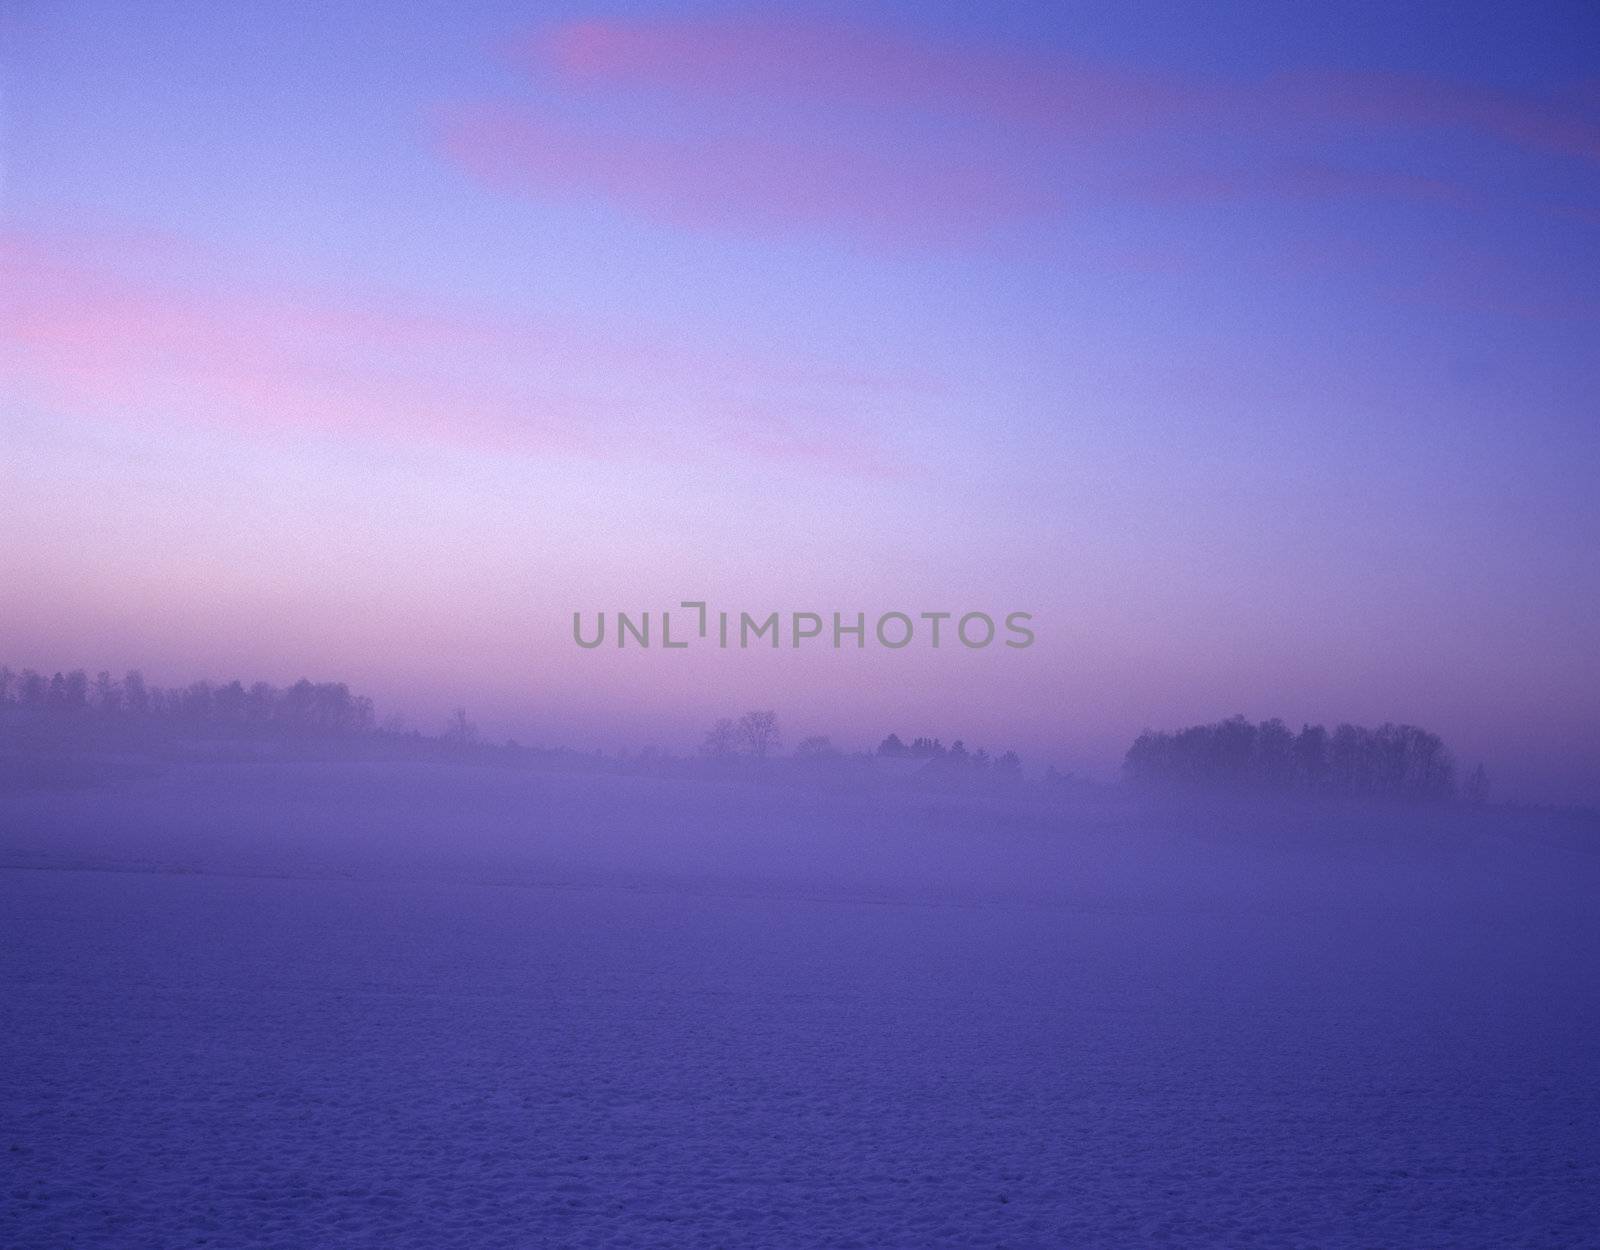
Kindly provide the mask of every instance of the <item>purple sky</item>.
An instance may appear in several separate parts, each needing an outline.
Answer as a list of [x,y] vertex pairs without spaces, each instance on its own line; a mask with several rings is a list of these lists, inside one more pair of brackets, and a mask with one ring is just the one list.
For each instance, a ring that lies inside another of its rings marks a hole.
[[[1600,420],[1600,17],[1591,4],[1236,6],[835,4],[800,7],[464,3],[132,6],[0,0],[4,167],[1,227],[0,662],[144,669],[154,679],[343,677],[427,725],[461,701],[493,732],[574,745],[688,747],[711,716],[774,705],[788,730],[866,746],[891,729],[1021,750],[1031,759],[1105,771],[1138,729],[1225,717],[1421,722],[1524,797],[1600,802]],[[686,597],[752,610],[1032,610],[1040,642],[1029,651],[581,653],[569,640],[572,610],[667,607]]]

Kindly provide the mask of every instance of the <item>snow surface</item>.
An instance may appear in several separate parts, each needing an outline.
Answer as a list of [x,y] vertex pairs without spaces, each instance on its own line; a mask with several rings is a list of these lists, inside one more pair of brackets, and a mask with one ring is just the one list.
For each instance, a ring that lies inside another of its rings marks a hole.
[[1600,1247],[1600,860],[1594,839],[1534,816],[1149,804],[1094,793],[1052,802],[407,765],[205,765],[90,789],[0,795],[0,1246],[11,1247],[1036,1247]]

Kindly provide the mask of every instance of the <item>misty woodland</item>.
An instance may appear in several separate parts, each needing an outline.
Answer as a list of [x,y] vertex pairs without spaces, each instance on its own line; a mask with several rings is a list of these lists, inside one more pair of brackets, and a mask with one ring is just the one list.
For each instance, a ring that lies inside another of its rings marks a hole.
[[[187,739],[289,741],[328,738],[480,752],[530,753],[515,742],[489,746],[464,710],[456,710],[435,734],[423,734],[394,713],[379,720],[372,699],[353,692],[347,683],[300,680],[284,688],[262,681],[195,682],[174,689],[152,685],[136,670],[118,679],[103,670],[91,679],[83,669],[51,674],[0,667],[0,745],[25,749],[99,742],[125,746]],[[1254,724],[1239,717],[1175,731],[1144,731],[1130,747],[1123,763],[1123,778],[1132,786],[1274,791],[1432,801],[1488,799],[1488,775],[1479,763],[1458,787],[1455,760],[1438,735],[1414,726],[1387,724],[1375,729],[1341,723],[1333,730],[1307,724],[1296,734],[1278,718]],[[933,779],[989,778],[1018,781],[1025,773],[1020,755],[926,735],[906,739],[891,731],[872,752],[845,752],[825,736],[808,736],[797,741],[789,757],[809,765],[876,766]],[[714,764],[758,763],[779,757],[783,739],[777,714],[769,709],[716,720],[697,747],[696,758]],[[647,747],[634,762],[661,765],[674,757]],[[1050,767],[1042,777],[1049,784],[1067,779]]]

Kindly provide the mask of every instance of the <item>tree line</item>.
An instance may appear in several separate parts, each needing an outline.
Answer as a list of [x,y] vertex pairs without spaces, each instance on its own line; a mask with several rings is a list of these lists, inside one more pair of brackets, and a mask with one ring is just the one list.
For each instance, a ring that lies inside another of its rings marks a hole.
[[981,772],[993,767],[999,774],[1020,775],[1022,761],[1015,751],[1007,750],[996,759],[983,747],[969,752],[963,740],[957,739],[947,749],[940,738],[923,736],[914,738],[908,746],[897,734],[890,732],[877,747],[876,755],[889,759],[916,759],[929,761],[934,767],[958,771],[967,768]]
[[129,671],[119,680],[103,670],[92,679],[82,669],[46,676],[34,671],[0,667],[0,707],[20,712],[139,727],[169,725],[175,728],[221,732],[299,732],[332,735],[360,734],[377,729],[372,699],[352,693],[347,683],[299,681],[283,689],[262,681],[253,683],[198,681],[182,687],[164,688],[147,683],[139,670]]
[[[995,758],[982,748],[970,752],[960,739],[946,747],[938,737],[915,737],[908,746],[896,733],[890,733],[872,753],[861,753],[853,758],[869,763],[873,758],[919,760],[932,772],[990,771],[1003,776],[1021,776],[1022,759],[1012,750]],[[781,742],[777,716],[773,711],[751,711],[738,718],[720,718],[709,728],[698,750],[702,759],[731,760],[741,757],[764,759],[776,751]],[[835,747],[827,736],[806,736],[796,744],[793,754],[797,760],[819,762],[845,759],[847,753]]]
[[[378,724],[372,699],[354,693],[346,683],[300,680],[289,686],[201,681],[170,689],[152,685],[135,669],[119,679],[102,670],[92,678],[82,669],[50,674],[0,666],[0,723],[62,727],[73,740],[85,733],[120,740],[123,735],[247,737],[380,735],[460,749],[481,746],[476,727],[458,709],[436,739],[408,733],[397,716]],[[1130,745],[1123,762],[1124,779],[1137,786],[1186,785],[1432,800],[1462,796],[1474,803],[1487,802],[1490,782],[1481,763],[1459,782],[1453,757],[1438,735],[1415,726],[1387,723],[1379,727],[1305,725],[1295,733],[1279,718],[1254,724],[1239,716],[1173,731],[1145,731]],[[872,753],[851,758],[920,761],[924,772],[1020,777],[1023,763],[1013,750],[992,758],[983,748],[971,752],[960,739],[946,747],[939,737],[917,736],[909,742],[890,732]],[[700,746],[700,756],[715,760],[766,759],[782,744],[776,713],[760,710],[716,721]],[[825,737],[809,737],[794,748],[798,760],[822,763],[847,757]]]
[[[1440,801],[1456,797],[1458,790],[1455,760],[1438,735],[1415,726],[1387,723],[1376,729],[1341,723],[1331,733],[1322,725],[1305,724],[1297,734],[1278,718],[1254,724],[1239,715],[1224,721],[1172,731],[1143,731],[1127,751],[1123,766],[1125,778],[1137,785],[1171,784],[1360,795]],[[1470,801],[1481,802],[1488,798],[1488,777],[1480,763],[1468,776],[1461,790]]]

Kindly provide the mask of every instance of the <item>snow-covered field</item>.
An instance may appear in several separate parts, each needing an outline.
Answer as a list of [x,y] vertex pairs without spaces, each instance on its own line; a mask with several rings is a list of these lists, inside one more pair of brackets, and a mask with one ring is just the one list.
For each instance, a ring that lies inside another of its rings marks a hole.
[[192,765],[102,788],[0,795],[0,1247],[907,1247],[1600,1247],[1600,845],[1560,822],[1530,816],[1208,808],[1090,795],[1050,803],[425,766]]

